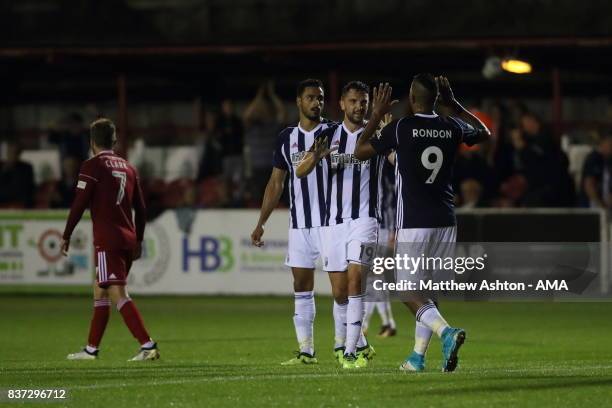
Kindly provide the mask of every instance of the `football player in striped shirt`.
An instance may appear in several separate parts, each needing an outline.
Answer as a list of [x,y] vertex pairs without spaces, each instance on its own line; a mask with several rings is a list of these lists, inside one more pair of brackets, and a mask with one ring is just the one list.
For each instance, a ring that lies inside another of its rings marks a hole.
[[[340,103],[344,116],[343,122],[332,126],[322,132],[312,153],[308,154],[298,168],[298,176],[304,177],[323,164],[328,166],[328,182],[326,196],[326,213],[325,226],[322,231],[324,263],[324,270],[329,272],[334,297],[338,306],[342,307],[345,318],[346,338],[337,337],[335,350],[336,358],[343,368],[349,369],[366,367],[375,353],[363,334],[364,307],[361,278],[364,261],[363,251],[371,250],[370,257],[374,258],[374,250],[377,240],[377,176],[382,156],[362,161],[356,159],[353,153],[358,139],[364,129],[369,105],[369,87],[361,81],[351,81],[343,87]],[[348,299],[344,305],[340,303],[342,299]]]
[[[375,126],[368,124],[357,144],[355,154],[361,161],[393,148],[396,152],[397,203],[397,255],[421,256],[423,251],[430,257],[448,256],[448,250],[456,240],[456,222],[451,181],[456,154],[462,142],[471,145],[487,140],[491,133],[482,122],[468,111],[455,99],[448,80],[444,77],[435,78],[430,74],[419,74],[414,77],[410,89],[409,100],[412,114],[391,122],[383,131],[380,138],[370,138],[377,131]],[[413,290],[404,303],[416,317],[417,325],[415,348],[400,368],[406,371],[424,371],[425,354],[432,332],[441,337],[443,357],[442,369],[446,372],[454,371],[458,363],[458,352],[466,337],[465,330],[451,327],[441,315],[431,294]],[[391,101],[391,87],[387,84],[374,88],[372,121],[380,120],[397,101]],[[430,272],[422,269],[415,271],[398,271],[397,279],[417,280],[426,279]],[[434,110],[436,103],[443,116],[439,116]],[[420,332],[418,323],[422,323]]]
[[296,166],[311,147],[316,137],[329,125],[321,116],[324,105],[324,93],[322,81],[315,79],[308,79],[298,83],[296,101],[300,116],[299,123],[280,132],[273,156],[273,169],[265,191],[258,223],[251,235],[252,243],[259,247],[264,245],[263,237],[265,224],[273,210],[277,207],[282,193],[285,178],[289,175],[288,185],[290,202],[288,249],[285,264],[291,268],[294,281],[294,302],[295,310],[293,319],[299,347],[296,357],[282,363],[283,365],[306,364],[316,364],[313,333],[313,325],[315,316],[314,281],[315,264],[321,253],[320,228],[325,223],[325,194],[327,182],[327,169],[320,165],[309,177],[299,179],[296,175]]

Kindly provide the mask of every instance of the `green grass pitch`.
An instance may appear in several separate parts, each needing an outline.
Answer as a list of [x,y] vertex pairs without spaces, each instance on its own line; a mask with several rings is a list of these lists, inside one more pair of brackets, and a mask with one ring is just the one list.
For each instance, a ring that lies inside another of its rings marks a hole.
[[[70,400],[50,406],[101,407],[235,407],[239,406],[378,407],[404,406],[423,407],[511,407],[610,406],[612,402],[612,303],[446,303],[442,310],[450,323],[465,328],[468,335],[456,373],[443,373],[439,371],[441,356],[439,339],[434,339],[428,353],[427,372],[415,375],[398,372],[398,366],[412,347],[413,323],[402,305],[393,303],[399,330],[398,337],[387,339],[370,338],[378,353],[370,368],[356,372],[344,372],[335,366],[331,353],[333,334],[331,299],[318,297],[315,333],[319,365],[288,368],[279,365],[296,347],[291,317],[293,309],[292,298],[260,297],[134,297],[152,334],[159,343],[162,359],[156,362],[126,363],[138,349],[117,312],[113,312],[98,361],[66,362],[65,356],[83,346],[86,338],[92,301],[86,296],[42,296],[0,294],[0,388],[64,388],[69,390]],[[372,331],[379,329],[376,315],[372,322]],[[16,403],[0,403],[5,407]]]

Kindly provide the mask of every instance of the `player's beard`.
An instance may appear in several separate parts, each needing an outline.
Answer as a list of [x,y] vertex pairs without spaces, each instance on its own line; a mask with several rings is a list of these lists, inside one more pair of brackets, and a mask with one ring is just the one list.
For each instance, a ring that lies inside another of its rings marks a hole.
[[312,121],[320,121],[321,119],[321,111],[320,109],[317,111],[310,110],[304,111],[302,112],[305,117]]
[[364,123],[365,113],[352,113],[354,114],[348,115],[348,118],[351,123],[352,123],[356,125],[361,125]]

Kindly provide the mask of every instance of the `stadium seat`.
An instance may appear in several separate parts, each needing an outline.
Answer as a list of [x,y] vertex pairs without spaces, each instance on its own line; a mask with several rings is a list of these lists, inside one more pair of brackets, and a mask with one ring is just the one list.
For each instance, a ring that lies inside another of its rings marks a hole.
[[56,181],[60,179],[61,171],[61,164],[59,151],[57,150],[47,149],[49,150],[24,150],[21,155],[21,160],[29,163],[33,166],[35,182],[37,185],[47,181],[54,180]]

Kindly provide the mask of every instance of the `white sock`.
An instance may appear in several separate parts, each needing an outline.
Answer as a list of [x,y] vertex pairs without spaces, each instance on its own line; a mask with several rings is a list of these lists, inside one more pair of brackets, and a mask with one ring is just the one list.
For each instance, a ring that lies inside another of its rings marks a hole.
[[156,343],[152,340],[149,340],[149,341],[141,345],[141,348],[144,349],[152,349],[155,344]]
[[356,346],[358,348],[362,348],[369,344],[368,343],[364,333],[363,330],[362,330],[359,336]]
[[87,345],[86,347],[86,351],[91,354],[94,354],[97,350],[98,352],[98,348],[96,347],[92,347],[94,346]]
[[334,349],[346,346],[345,345],[347,330],[346,321],[347,323],[347,310],[348,302],[343,304],[339,304],[334,300],[333,311],[334,322],[335,328]]
[[365,310],[363,323],[362,327],[365,332],[369,326],[369,322],[370,320],[377,303],[375,302],[365,302]]
[[356,296],[349,296],[348,299],[349,299],[347,311],[347,334],[345,346],[345,354],[354,354],[356,351],[357,343],[363,334],[362,329],[362,323],[364,314],[363,303],[363,295],[358,295]]
[[414,351],[421,355],[425,355],[429,345],[433,332],[431,329],[421,322],[417,321],[415,328],[415,340]]
[[312,355],[314,354],[313,326],[315,315],[315,308],[314,291],[306,291],[304,292],[295,292],[295,311],[293,319],[300,351]]
[[386,307],[387,315],[389,321],[389,325],[392,329],[396,329],[396,323],[394,319],[391,306],[391,302],[387,300],[385,303],[386,303]]
[[376,307],[379,313],[381,320],[383,326],[388,326],[390,323],[387,310],[387,302],[383,301],[381,302],[376,302]]
[[417,321],[422,323],[428,327],[440,337],[442,333],[449,325],[441,315],[433,302],[426,303],[417,310],[416,317]]

